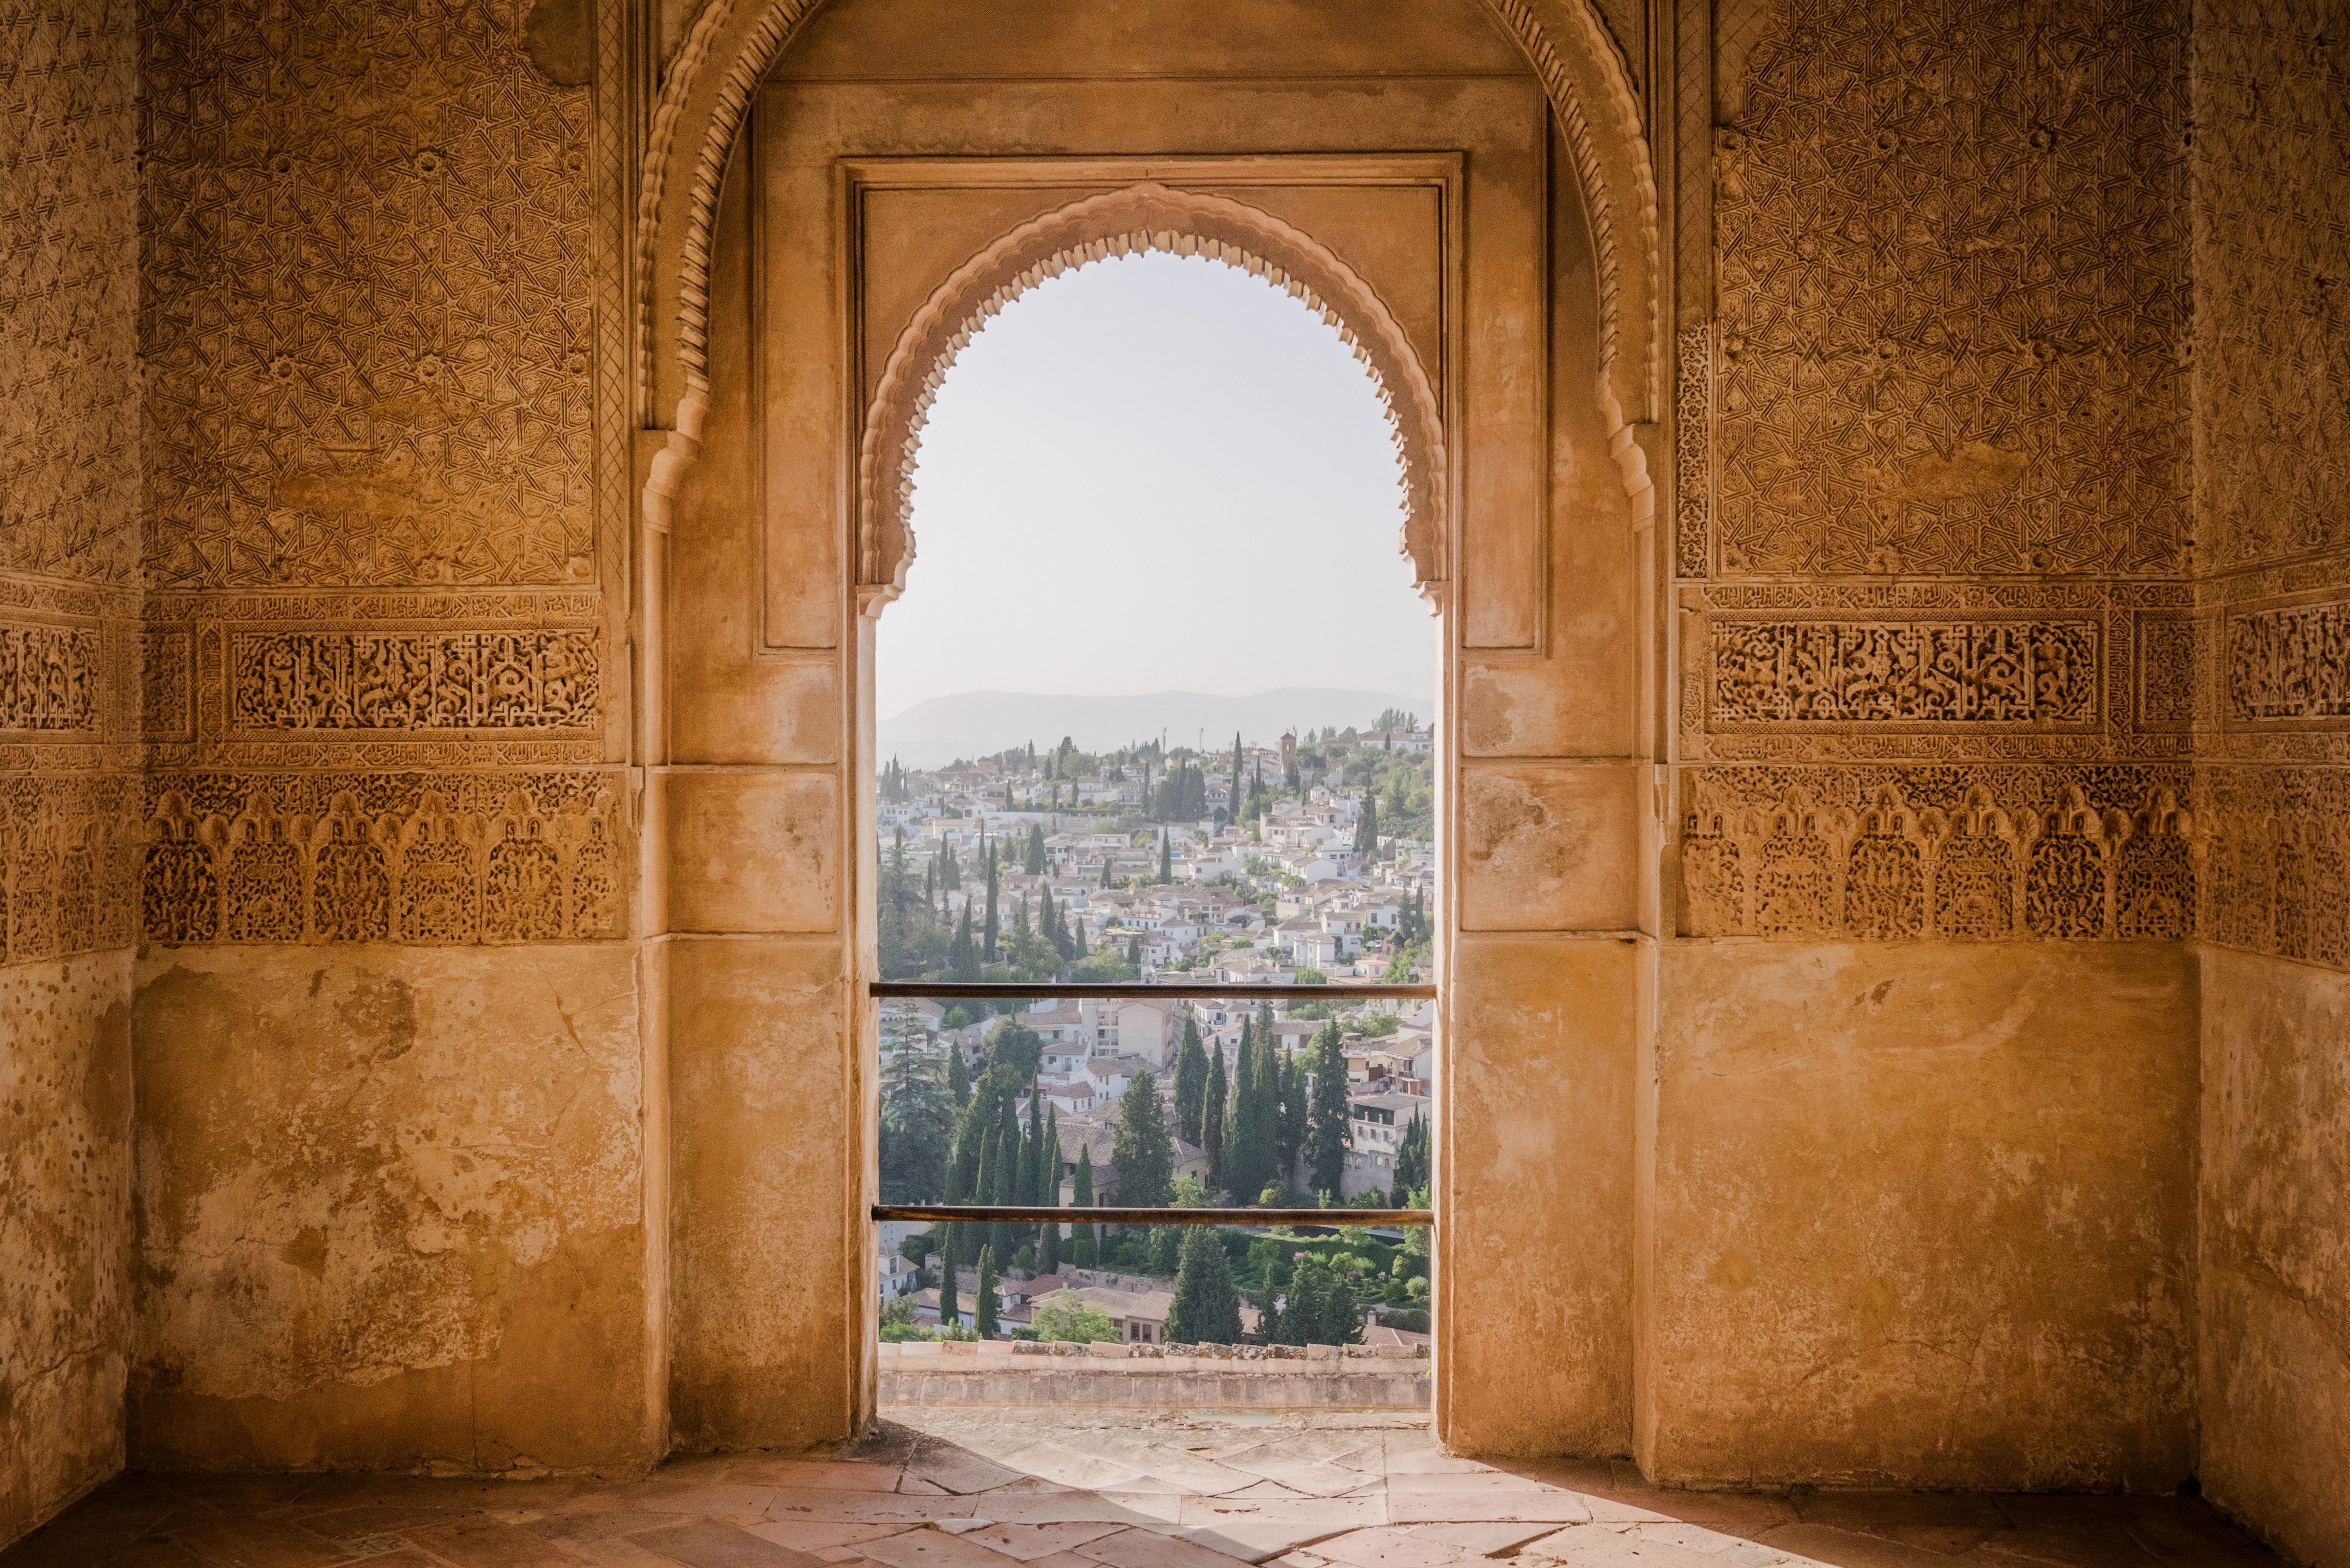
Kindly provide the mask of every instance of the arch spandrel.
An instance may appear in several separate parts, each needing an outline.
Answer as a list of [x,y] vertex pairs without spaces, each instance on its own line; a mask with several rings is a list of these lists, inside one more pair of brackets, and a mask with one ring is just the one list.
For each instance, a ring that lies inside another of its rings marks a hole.
[[[665,453],[655,457],[646,492],[649,515],[660,525],[684,466],[694,457],[708,392],[707,317],[711,259],[721,185],[758,86],[823,0],[706,0],[669,64],[650,122],[639,194],[636,263],[639,416],[648,428],[671,416],[675,432]],[[1657,296],[1660,247],[1655,177],[1628,66],[1590,0],[1479,0],[1503,35],[1515,44],[1540,81],[1557,116],[1592,236],[1598,294],[1597,395],[1628,491],[1647,514],[1650,478],[1633,429],[1657,419],[1663,366],[1662,317]]]
[[1235,201],[1147,182],[1072,202],[1030,219],[1001,235],[942,280],[898,336],[859,433],[857,569],[860,604],[871,614],[902,591],[915,549],[910,523],[913,465],[928,410],[958,353],[1001,307],[1050,276],[1109,257],[1154,252],[1207,257],[1257,275],[1323,317],[1365,365],[1383,402],[1398,450],[1406,511],[1399,548],[1412,565],[1416,587],[1429,592],[1445,578],[1446,444],[1437,390],[1392,313],[1367,280],[1315,239],[1269,213]]

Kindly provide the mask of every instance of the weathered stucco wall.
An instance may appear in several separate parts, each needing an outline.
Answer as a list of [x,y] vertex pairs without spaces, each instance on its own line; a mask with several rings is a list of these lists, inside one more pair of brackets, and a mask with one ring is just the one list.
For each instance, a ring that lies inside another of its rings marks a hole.
[[2206,1494],[2295,1559],[2334,1563],[2350,1551],[2350,238],[2338,212],[2350,171],[2350,69],[2339,6],[2313,3],[2199,7],[2194,50],[2195,503],[2201,567],[2195,645],[2199,815],[2211,844],[2200,932],[2204,1000],[2200,1252],[2200,1475]]
[[1738,0],[1679,50],[1674,653],[1675,877],[1643,1134],[1643,1308],[1638,1455],[1660,1480],[1942,1487],[2168,1486],[2190,1472],[2196,985],[2178,945],[2195,925],[2188,491],[2185,6],[2171,0],[2114,0],[2054,13],[2013,0],[1918,8]]
[[0,1546],[121,1467],[123,1374],[129,1352],[129,1008],[131,867],[140,726],[136,305],[137,190],[133,7],[121,0],[36,0],[0,15]]
[[123,1397],[130,1336],[130,954],[116,952],[0,968],[0,1543],[16,1537],[124,1464]]
[[300,950],[162,949],[140,963],[137,1005],[139,1326],[130,1407],[133,1462],[160,1469],[329,1468],[499,1471],[630,1466],[656,1456],[660,1436],[643,1376],[650,1341],[642,1080],[633,954],[615,944],[464,952],[378,947]]
[[2166,1490],[2193,1472],[2195,988],[2192,960],[2172,943],[1993,947],[1807,944],[1681,952],[1666,972],[1657,1052],[1654,1300],[1641,1432],[1643,1459],[1658,1473],[1691,1483]]

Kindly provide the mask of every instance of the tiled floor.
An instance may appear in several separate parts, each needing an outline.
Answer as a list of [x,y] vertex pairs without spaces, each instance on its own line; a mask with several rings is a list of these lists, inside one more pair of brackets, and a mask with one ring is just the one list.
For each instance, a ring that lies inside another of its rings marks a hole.
[[1537,1568],[2273,1568],[2274,1562],[2200,1503],[2186,1500],[1894,1493],[1735,1494],[1657,1491],[1624,1464],[1484,1464],[1445,1456],[1415,1417],[1328,1414],[1253,1417],[1228,1414],[895,1407],[881,1438],[837,1459],[681,1459],[642,1481],[474,1482],[377,1477],[124,1477],[0,1557],[0,1568],[136,1564],[140,1568],[311,1568],[362,1561],[377,1568],[571,1568],[577,1564],[669,1568],[1237,1568],[1242,1560],[1288,1568],[1470,1568],[1481,1558],[1519,1557]]

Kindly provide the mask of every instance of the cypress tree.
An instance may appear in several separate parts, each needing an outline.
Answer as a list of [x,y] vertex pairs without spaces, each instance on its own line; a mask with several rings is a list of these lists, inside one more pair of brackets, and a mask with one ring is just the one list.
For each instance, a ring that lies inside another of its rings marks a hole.
[[[1208,1161],[1207,1185],[1211,1193],[1225,1190],[1225,1116],[1227,1081],[1221,1040],[1212,1051],[1203,1097],[1201,1142]],[[1244,1020],[1243,1033],[1245,1038],[1248,1026]]]
[[1233,816],[1237,819],[1243,796],[1243,784],[1242,774],[1243,763],[1241,733],[1236,731],[1232,748],[1230,794]]
[[[1039,1166],[1041,1190],[1035,1201],[1046,1207],[1059,1208],[1059,1142],[1057,1133],[1057,1106],[1047,1106],[1045,1133],[1041,1144]],[[1040,1274],[1055,1273],[1059,1263],[1062,1225],[1056,1220],[1043,1225],[1036,1268]]]
[[1334,1020],[1326,1024],[1315,1040],[1315,1078],[1306,1141],[1306,1154],[1313,1190],[1336,1198],[1339,1194],[1349,1134],[1346,1069],[1337,1023]]
[[996,857],[992,849],[985,859],[985,905],[983,929],[983,952],[986,961],[993,962],[998,957],[999,939],[999,921],[998,871]]
[[1179,1137],[1195,1145],[1201,1143],[1203,1108],[1207,1085],[1207,1059],[1201,1043],[1196,1016],[1187,1009],[1175,1079],[1175,1105]]
[[1105,890],[1112,888],[1111,870],[1112,859],[1106,850],[1103,855],[1100,885]]
[[1068,929],[1070,948],[1071,961],[1081,961],[1087,956],[1082,920],[1072,914],[1068,920]]
[[934,861],[926,864],[925,874],[924,900],[926,904],[934,904],[936,897],[936,865]]
[[980,976],[979,960],[972,944],[971,905],[966,901],[956,934],[951,940],[949,950],[949,964],[955,979],[968,982],[977,981]]
[[1358,817],[1354,846],[1357,853],[1377,854],[1378,835],[1376,794],[1367,789],[1364,798],[1362,813]]
[[[1006,1095],[1002,1102],[999,1153],[993,1192],[988,1201],[1000,1207],[1019,1203],[1019,1168],[1022,1141],[1017,1119],[1016,1091]],[[1016,1244],[1016,1228],[1008,1222],[998,1221],[990,1225],[989,1240],[1000,1256],[1008,1257]]]
[[960,1043],[949,1043],[948,1085],[952,1102],[958,1110],[969,1103],[971,1092],[971,1080]]
[[1296,1166],[1305,1147],[1309,1118],[1305,1068],[1297,1054],[1286,1055],[1281,1070],[1278,1143],[1282,1181],[1284,1186],[1294,1183]]
[[[941,1274],[940,1289],[940,1324],[941,1330],[950,1334],[960,1326],[960,1309],[957,1295],[957,1268],[956,1254],[959,1249],[951,1238],[941,1258]],[[953,1229],[958,1231],[965,1228],[957,1224]]]
[[1264,1175],[1259,1188],[1273,1184],[1287,1185],[1290,1174],[1282,1168],[1280,1153],[1281,1115],[1280,1096],[1281,1054],[1276,1037],[1269,1037],[1260,1044],[1255,1064],[1257,1082],[1251,1106],[1258,1123],[1252,1130],[1252,1141],[1259,1151]]
[[1158,879],[1160,886],[1171,883],[1171,831],[1162,827]]
[[[1094,1183],[1089,1145],[1081,1144],[1072,1182],[1072,1208],[1086,1209],[1094,1206]],[[1087,1223],[1084,1232],[1091,1245],[1094,1261],[1098,1262],[1099,1225]]]
[[1267,1179],[1265,1160],[1256,1141],[1257,1122],[1253,1104],[1257,1083],[1256,1058],[1269,1044],[1256,1041],[1245,1028],[1235,1063],[1232,1092],[1231,1118],[1226,1130],[1225,1174],[1235,1199],[1243,1205],[1256,1205]]
[[[1026,852],[1024,867],[1028,874],[1039,876],[1044,874],[1046,865],[1046,852],[1042,824],[1032,824],[1032,831]],[[1057,786],[1055,787],[1055,804],[1057,804]]]
[[[970,1201],[978,1204],[993,1203],[999,1156],[1000,1135],[993,1116],[982,1104],[975,1106],[975,1118],[985,1123],[978,1131],[980,1151],[975,1176],[971,1190]],[[969,1256],[974,1247],[989,1238],[988,1227],[974,1224],[970,1226],[971,1239],[962,1241],[959,1249],[962,1255]]]
[[1165,1327],[1166,1338],[1178,1344],[1233,1344],[1240,1338],[1239,1296],[1222,1242],[1208,1226],[1192,1227],[1181,1241],[1173,1302]]
[[990,1246],[982,1248],[978,1259],[974,1294],[974,1330],[982,1340],[991,1340],[996,1337],[999,1330],[996,1288],[997,1279],[994,1249]]
[[1029,903],[1027,893],[1024,890],[1015,908],[1012,933],[1011,947],[1015,953],[1025,945],[1030,933]]
[[938,862],[939,882],[941,888],[951,891],[960,889],[960,876],[951,840],[942,840]]
[[1430,1185],[1431,1168],[1430,1130],[1427,1118],[1415,1115],[1399,1141],[1394,1172],[1395,1203],[1399,1207],[1414,1206],[1416,1200],[1412,1196]]

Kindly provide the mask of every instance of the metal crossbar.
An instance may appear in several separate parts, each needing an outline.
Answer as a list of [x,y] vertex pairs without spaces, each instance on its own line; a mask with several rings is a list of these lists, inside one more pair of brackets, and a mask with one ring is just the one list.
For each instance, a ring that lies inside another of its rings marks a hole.
[[918,981],[869,982],[868,992],[875,999],[1009,1000],[1035,999],[1276,1000],[1332,1002],[1386,1000],[1434,1000],[1439,989],[1432,983],[1298,984],[1261,982],[1222,983],[1152,983],[966,982]]
[[1433,1210],[1419,1209],[1344,1210],[1340,1209],[1230,1209],[1201,1208],[1166,1209],[1111,1207],[1065,1208],[1047,1206],[952,1205],[876,1205],[869,1211],[875,1220],[1147,1225],[1236,1225],[1432,1226]]

